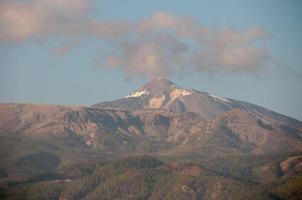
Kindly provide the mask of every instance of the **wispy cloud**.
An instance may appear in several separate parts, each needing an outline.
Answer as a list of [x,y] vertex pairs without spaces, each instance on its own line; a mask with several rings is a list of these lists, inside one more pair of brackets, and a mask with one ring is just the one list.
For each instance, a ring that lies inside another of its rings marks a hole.
[[[0,4],[0,43],[14,43],[37,39],[46,39],[58,36],[64,37],[70,41],[79,41],[88,37],[96,37],[106,43],[106,54],[102,54],[99,59],[101,67],[118,68],[124,71],[127,77],[138,76],[153,76],[175,74],[183,74],[194,71],[213,73],[257,73],[266,69],[266,65],[270,56],[269,50],[262,44],[267,35],[265,30],[259,27],[252,27],[246,30],[239,31],[231,28],[214,29],[203,25],[191,18],[178,16],[165,12],[157,12],[148,18],[137,21],[107,21],[94,19],[90,17],[92,6],[90,0],[34,0],[30,1],[2,0]],[[73,43],[65,43],[56,49],[57,55],[63,55],[67,53],[74,47]]]
[[0,25],[1,29],[0,34],[0,42],[21,42],[30,39],[44,39],[56,35],[63,35],[68,36],[77,34],[77,30],[87,23],[87,19],[90,9],[90,5],[89,1],[81,0],[36,0],[28,1],[6,0],[2,0],[0,3]]
[[114,48],[112,49],[112,53],[104,64],[104,66],[118,67],[125,71],[127,76],[142,75],[156,76],[159,75],[166,75],[172,73],[182,74],[194,71],[202,71],[210,73],[258,73],[266,69],[266,65],[269,57],[269,51],[262,43],[267,36],[266,32],[262,28],[256,27],[252,27],[247,30],[240,31],[230,28],[213,29],[204,26],[190,18],[186,17],[180,17],[164,12],[158,12],[149,18],[133,24],[134,29],[125,34],[131,34],[132,37],[117,41]]

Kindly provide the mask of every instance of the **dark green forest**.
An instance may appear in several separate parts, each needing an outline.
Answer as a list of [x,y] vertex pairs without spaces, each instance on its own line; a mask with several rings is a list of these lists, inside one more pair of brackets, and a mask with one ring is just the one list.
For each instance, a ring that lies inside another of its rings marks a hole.
[[302,155],[298,152],[294,153],[269,155],[242,155],[208,156],[201,154],[190,156],[139,155],[123,158],[114,155],[106,156],[82,145],[76,138],[70,138],[66,141],[58,139],[52,140],[48,138],[47,142],[42,140],[33,140],[26,137],[14,136],[10,133],[10,136],[1,136],[1,167],[0,171],[1,181],[1,199],[107,199],[240,199],[302,199],[302,168],[291,166],[286,172],[281,169],[280,164],[288,158]]

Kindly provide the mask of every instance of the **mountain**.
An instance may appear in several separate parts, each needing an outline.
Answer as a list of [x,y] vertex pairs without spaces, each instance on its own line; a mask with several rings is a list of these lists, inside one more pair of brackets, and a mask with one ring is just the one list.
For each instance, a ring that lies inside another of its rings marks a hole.
[[[97,199],[101,196],[105,199],[180,199],[229,199],[286,199],[300,190],[302,170],[302,122],[256,105],[228,98],[220,97],[190,89],[185,89],[164,78],[160,77],[150,81],[126,97],[113,101],[100,103],[90,106],[67,106],[28,104],[0,104],[0,198],[19,199],[25,194],[26,198],[33,199]],[[45,190],[49,193],[38,192]],[[237,194],[237,190],[243,192]]]
[[7,133],[37,138],[49,136],[56,137],[77,137],[77,141],[84,147],[96,149],[106,155],[127,155],[145,153],[154,153],[164,155],[186,155],[221,152],[225,154],[236,152],[258,154],[302,151],[302,122],[256,105],[236,100],[219,97],[190,89],[185,89],[164,78],[160,77],[149,82],[127,96],[121,99],[109,102],[104,102],[90,106],[78,106],[74,107],[30,104],[0,104],[0,135]]

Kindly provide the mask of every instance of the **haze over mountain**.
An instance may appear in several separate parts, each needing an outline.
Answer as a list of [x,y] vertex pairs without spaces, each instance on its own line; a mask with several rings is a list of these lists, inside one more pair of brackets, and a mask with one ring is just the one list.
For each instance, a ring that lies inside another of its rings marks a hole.
[[[103,191],[112,198],[116,193],[108,192],[116,186],[111,185],[106,189],[95,189],[99,187],[105,187],[100,181],[90,180],[96,173],[107,174],[107,168],[99,168],[103,162],[119,158],[142,155],[152,155],[166,161],[167,163],[147,157],[133,159],[140,165],[124,169],[139,172],[142,165],[152,171],[154,180],[159,178],[157,168],[162,169],[164,174],[176,173],[174,177],[195,176],[205,173],[214,177],[227,176],[242,183],[246,181],[256,181],[273,183],[279,177],[288,178],[291,173],[301,173],[302,131],[302,122],[253,104],[197,91],[193,89],[185,89],[162,77],[150,81],[124,98],[108,102],[103,102],[90,106],[76,106],[72,107],[64,106],[29,104],[0,104],[0,111],[0,155],[1,169],[0,185],[5,197],[13,197],[18,194],[15,190],[22,190],[23,184],[45,184],[50,184],[56,187],[55,180],[64,186],[54,198],[80,199],[84,197],[88,199],[97,199]],[[178,191],[188,199],[199,199],[204,195],[209,199],[222,199],[223,194],[231,198],[234,194],[230,192],[214,191],[207,193],[201,192],[199,187],[189,186],[187,183],[179,188],[178,183],[171,181],[172,187],[164,192]],[[235,174],[229,160],[238,159],[249,160],[250,158],[264,160],[254,165],[240,162]],[[151,192],[145,197],[140,196],[133,199],[158,199],[159,190],[145,186]],[[170,159],[179,161],[202,162],[186,165],[171,165]],[[216,184],[230,183],[233,189],[238,183],[222,177]],[[82,186],[77,189],[75,185],[82,183],[85,176],[91,186]],[[115,180],[117,171],[105,179]],[[131,199],[127,193],[135,190],[128,189],[123,199]],[[250,167],[248,173],[242,171],[246,165]],[[268,157],[275,158],[276,155],[279,159],[277,163]],[[269,179],[260,176],[269,172]],[[128,166],[128,161],[121,161],[123,166]],[[263,198],[268,193],[256,193]],[[207,182],[205,188],[209,188],[212,183]],[[230,166],[233,171],[223,171]],[[130,185],[134,182],[126,178]],[[215,164],[218,159],[224,162]],[[84,194],[80,188],[86,188]],[[154,161],[160,165],[153,166]],[[260,191],[255,187],[252,191]],[[158,186],[161,187],[159,183],[152,183]],[[266,164],[270,168],[265,170]],[[13,190],[9,189],[12,184]]]

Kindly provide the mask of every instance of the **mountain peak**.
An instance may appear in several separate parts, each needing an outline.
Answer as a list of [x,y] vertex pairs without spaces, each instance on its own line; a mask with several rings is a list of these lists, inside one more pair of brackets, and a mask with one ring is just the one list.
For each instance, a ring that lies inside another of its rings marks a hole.
[[138,97],[144,95],[150,95],[154,96],[168,92],[174,89],[180,89],[182,88],[171,81],[164,77],[158,77],[151,80],[139,88],[126,97]]
[[151,80],[142,86],[141,88],[149,90],[163,90],[177,88],[182,88],[171,81],[164,77],[158,77],[156,78]]

